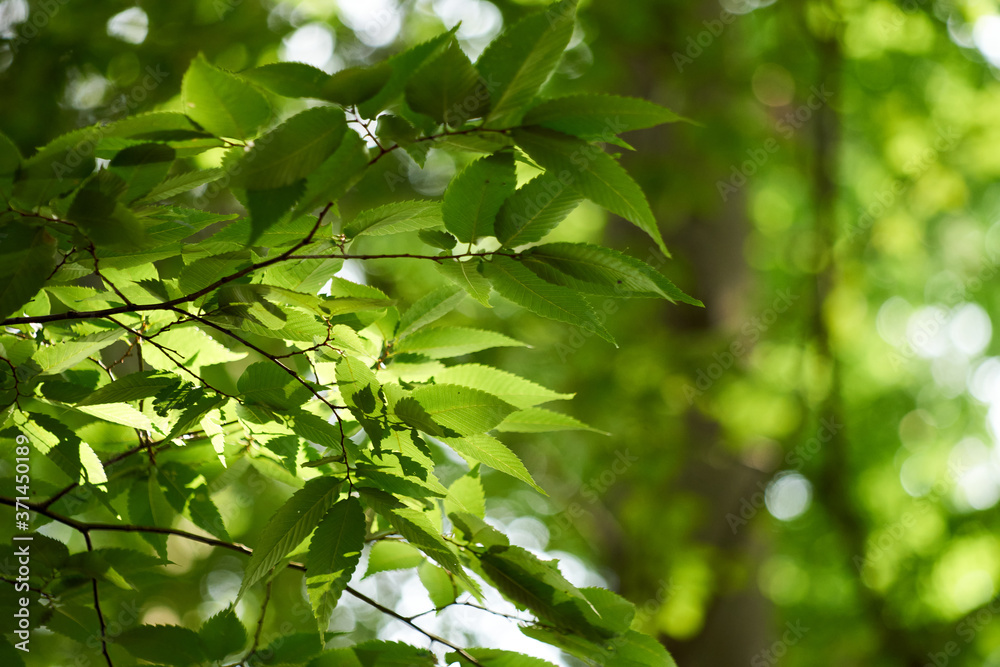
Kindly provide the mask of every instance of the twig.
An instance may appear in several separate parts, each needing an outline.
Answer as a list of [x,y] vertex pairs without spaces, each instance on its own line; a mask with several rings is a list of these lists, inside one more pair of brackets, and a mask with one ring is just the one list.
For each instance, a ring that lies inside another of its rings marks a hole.
[[[89,532],[96,531],[153,533],[171,535],[249,555],[253,555],[253,549],[242,544],[229,542],[177,529],[153,526],[139,526],[123,524],[114,524],[82,522],[50,511],[37,503],[20,503],[27,506],[30,510],[70,527],[82,533],[87,537]],[[383,613],[405,623],[431,640],[453,649],[474,665],[483,666],[464,649],[448,640],[422,628],[406,617],[383,605],[347,585],[345,590],[354,597]],[[289,561],[287,568],[305,572],[305,564]],[[16,506],[17,501],[11,498],[0,497],[0,505]]]
[[[109,654],[106,639],[106,625],[100,601],[97,576],[93,576],[92,581],[93,598],[95,610],[99,623],[102,652],[109,667],[114,667],[113,662]],[[93,547],[89,530],[82,530],[85,540],[88,552],[93,552]]]

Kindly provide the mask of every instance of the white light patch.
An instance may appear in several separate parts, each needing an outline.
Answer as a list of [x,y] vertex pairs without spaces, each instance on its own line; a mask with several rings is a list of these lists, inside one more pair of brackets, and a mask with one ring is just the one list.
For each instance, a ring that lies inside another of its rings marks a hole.
[[971,357],[979,354],[986,348],[990,341],[992,333],[991,320],[985,310],[976,303],[967,303],[957,307],[952,314],[948,329],[949,337],[955,348],[967,356]]
[[468,49],[470,57],[475,59],[492,39],[501,31],[503,21],[502,14],[494,4],[485,0],[434,0],[433,9],[444,25],[448,27],[460,24],[456,35]]
[[948,350],[948,339],[946,335],[946,327],[948,316],[945,310],[937,306],[926,306],[921,308],[909,318],[907,325],[907,340],[917,354],[925,358],[934,358],[942,355]]
[[981,17],[975,22],[972,35],[974,44],[989,62],[995,67],[1000,67],[1000,16],[994,14]]
[[768,486],[765,493],[765,503],[768,510],[775,518],[784,521],[795,519],[806,511],[811,501],[812,489],[808,480],[800,474],[792,472],[778,476]]
[[[357,284],[367,284],[365,271],[360,262],[351,259],[345,260],[340,270],[334,275]],[[324,286],[326,296],[330,294],[332,283],[328,286]],[[325,294],[322,289],[320,294]]]
[[393,42],[401,29],[402,23],[402,15],[397,0],[368,0],[361,2],[354,0],[338,0],[338,15],[345,24],[354,31],[360,41],[369,46],[375,48],[385,46]]
[[26,21],[29,15],[29,7],[26,0],[3,0],[0,4],[0,37],[9,38],[14,37],[13,27]]
[[993,357],[989,357],[979,363],[970,374],[967,384],[970,394],[978,400],[987,404],[994,404],[1000,402],[1000,359]]
[[902,345],[905,340],[907,322],[913,311],[912,307],[903,297],[895,296],[883,303],[879,310],[876,320],[876,326],[879,334],[887,343],[897,346]]
[[281,60],[308,64],[328,72],[335,45],[335,39],[333,34],[327,26],[317,23],[310,23],[299,28],[283,39],[282,46],[279,53]]
[[974,510],[984,510],[993,507],[1000,499],[1000,470],[995,452],[978,438],[968,436],[956,444],[949,455],[950,465],[959,472],[955,491],[956,499]]
[[108,81],[99,74],[94,73],[72,77],[67,86],[65,98],[69,105],[76,109],[90,109],[101,105],[105,99],[109,86]]
[[147,36],[149,24],[148,16],[140,7],[132,7],[117,14],[107,21],[107,34],[130,44],[141,44]]

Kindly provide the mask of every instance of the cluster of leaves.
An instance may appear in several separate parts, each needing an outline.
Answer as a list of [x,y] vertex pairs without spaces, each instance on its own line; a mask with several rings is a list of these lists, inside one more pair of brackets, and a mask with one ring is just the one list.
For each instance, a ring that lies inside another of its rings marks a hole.
[[[414,566],[438,610],[482,594],[483,581],[537,619],[523,631],[596,665],[672,665],[659,643],[631,629],[635,607],[604,589],[576,589],[548,562],[515,545],[486,522],[481,465],[537,487],[522,462],[494,434],[588,428],[575,419],[538,405],[569,397],[494,367],[454,360],[486,349],[524,344],[501,333],[440,323],[467,295],[489,308],[492,293],[539,315],[587,329],[611,340],[588,297],[652,297],[697,304],[650,265],[621,252],[589,243],[540,243],[585,197],[638,226],[666,253],[647,201],[637,184],[596,141],[626,145],[616,134],[678,119],[672,112],[642,100],[593,94],[544,99],[539,92],[560,59],[574,29],[575,4],[566,0],[510,26],[473,65],[449,32],[376,65],[328,74],[300,63],[275,63],[234,75],[195,58],[180,87],[183,111],[145,114],[63,135],[27,158],[0,134],[0,235],[1,394],[5,446],[13,448],[20,434],[53,471],[23,490],[39,519],[67,525],[85,537],[87,550],[71,554],[65,543],[37,536],[48,567],[33,572],[31,584],[46,600],[41,621],[51,629],[87,644],[83,610],[98,616],[100,646],[110,666],[118,650],[157,664],[196,665],[287,653],[273,665],[438,664],[433,653],[401,644],[377,641],[323,650],[327,621],[345,591],[392,614],[348,585],[366,545],[370,545],[369,573]],[[170,533],[249,555],[237,601],[195,631],[184,627],[142,625],[110,638],[101,617],[100,585],[134,588],[136,578],[167,561]],[[340,220],[335,204],[385,155],[400,149],[422,166],[432,148],[476,156],[452,181],[441,200],[397,201]],[[239,597],[287,568],[302,570],[317,630],[261,648],[234,611]],[[249,549],[233,542],[215,499],[246,465],[293,489]],[[345,260],[394,258],[432,261],[444,276],[443,286],[404,308],[379,289],[335,276]],[[545,664],[504,650],[464,649],[430,634],[453,649],[448,660],[479,665]],[[248,216],[185,207],[185,193],[205,187],[232,192]],[[426,254],[358,254],[354,242],[407,234]],[[468,472],[446,486],[435,475],[434,452],[446,447],[468,462]],[[149,551],[93,547],[90,534],[105,531],[137,533]],[[219,168],[189,170],[190,158],[211,149],[226,151]],[[211,379],[213,367],[227,363],[241,371],[234,390]],[[274,110],[294,99],[310,99],[308,108],[276,123]],[[182,515],[212,538],[171,528]]]

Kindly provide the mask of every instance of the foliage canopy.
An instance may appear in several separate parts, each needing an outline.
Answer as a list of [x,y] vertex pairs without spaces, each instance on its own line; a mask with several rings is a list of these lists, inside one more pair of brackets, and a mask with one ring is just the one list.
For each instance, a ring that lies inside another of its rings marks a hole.
[[[32,621],[102,654],[108,664],[435,665],[435,653],[403,643],[376,640],[328,649],[330,618],[345,592],[419,630],[419,624],[349,586],[367,546],[369,574],[415,566],[436,608],[485,602],[484,584],[532,615],[522,631],[595,665],[673,665],[661,644],[631,628],[636,608],[608,590],[572,586],[555,564],[515,545],[485,521],[484,466],[544,493],[499,434],[589,427],[542,404],[571,397],[487,364],[473,363],[467,355],[530,342],[454,323],[449,315],[470,298],[483,307],[505,302],[613,341],[594,300],[641,297],[700,305],[644,260],[597,244],[544,240],[584,198],[637,225],[664,255],[668,253],[642,189],[599,142],[624,144],[617,134],[678,119],[674,113],[645,100],[606,95],[548,96],[543,88],[572,36],[576,3],[564,0],[510,25],[473,64],[451,31],[378,63],[329,74],[302,63],[273,63],[235,74],[195,56],[180,85],[181,111],[143,113],[70,132],[26,156],[0,134],[0,284],[0,403],[5,451],[29,461],[32,474],[17,477],[18,496],[0,501],[70,530],[64,541],[35,533],[30,583]],[[179,538],[245,556],[241,584],[225,609],[196,624],[135,625],[116,635],[107,630],[129,592],[162,589]],[[393,173],[378,169],[388,155],[402,151],[421,166],[432,148],[453,152],[465,164],[439,199],[407,199],[343,209],[337,202],[366,178],[391,189]],[[441,272],[439,287],[412,302],[337,275],[346,261],[432,262]],[[288,631],[263,645],[260,629],[275,579],[290,569],[305,573],[298,615]],[[274,483],[257,502],[271,502],[270,519],[243,544],[232,539],[241,504],[234,485],[250,472]],[[470,648],[425,632],[426,637],[448,647],[447,663],[501,665],[548,664],[503,650]],[[192,191],[236,198],[246,216],[196,204]],[[191,158],[210,151],[222,154],[217,167],[195,169]],[[464,471],[439,478],[440,461],[464,460]],[[7,664],[21,664],[21,656],[4,640]]]

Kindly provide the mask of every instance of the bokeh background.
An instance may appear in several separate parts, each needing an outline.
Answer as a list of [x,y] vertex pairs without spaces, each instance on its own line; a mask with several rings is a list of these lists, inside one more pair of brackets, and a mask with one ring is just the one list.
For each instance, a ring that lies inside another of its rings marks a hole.
[[[512,309],[464,305],[459,317],[502,329],[534,346],[479,357],[576,396],[566,409],[601,431],[509,438],[549,497],[495,475],[486,477],[489,514],[523,546],[558,558],[575,584],[604,583],[636,603],[645,630],[662,640],[682,667],[729,665],[1000,666],[1000,445],[1000,346],[991,334],[1000,313],[1000,7],[995,0],[592,0],[582,2],[575,37],[548,90],[605,92],[650,98],[694,121],[633,133],[622,161],[646,190],[674,256],[658,268],[707,305],[704,309],[634,300],[607,314],[620,348]],[[501,29],[537,5],[506,0],[176,0],[170,1],[2,0],[0,4],[0,128],[28,153],[63,131],[140,111],[177,108],[181,76],[197,52],[234,72],[281,59],[307,62],[329,71],[375,61],[461,22],[457,37],[474,58]],[[238,588],[242,562],[233,556],[172,541],[173,583],[145,591],[129,622],[194,623],[219,610]],[[374,200],[439,195],[456,167],[453,157],[434,151],[422,172],[398,151],[380,164],[404,179],[367,178],[341,208],[372,206]],[[502,621],[467,611],[431,621],[452,636],[529,652],[573,666]],[[582,206],[558,234],[600,241],[644,259],[653,249],[639,231],[593,207]],[[441,278],[431,268],[372,264],[346,270],[411,302]],[[353,640],[376,636],[420,642],[404,628],[345,600],[333,626]],[[363,584],[406,614],[431,607],[414,574],[404,572],[367,579]],[[251,466],[233,470],[233,501],[276,493]],[[229,531],[239,541],[268,518],[246,501]],[[64,665],[66,647],[52,634],[31,658]],[[272,604],[291,609],[300,590],[276,584]]]

